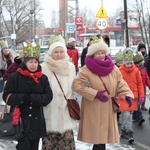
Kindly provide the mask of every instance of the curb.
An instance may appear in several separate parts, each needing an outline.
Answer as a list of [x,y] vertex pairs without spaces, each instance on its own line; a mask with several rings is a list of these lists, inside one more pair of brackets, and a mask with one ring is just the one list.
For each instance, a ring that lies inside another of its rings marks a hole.
[[147,146],[138,142],[134,142],[135,145],[144,149],[145,150],[150,150],[150,147]]
[[131,144],[128,143],[127,140],[123,139],[120,139],[120,143],[123,144],[131,146],[131,147],[136,149],[137,150],[150,150],[150,147],[143,144],[135,141]]

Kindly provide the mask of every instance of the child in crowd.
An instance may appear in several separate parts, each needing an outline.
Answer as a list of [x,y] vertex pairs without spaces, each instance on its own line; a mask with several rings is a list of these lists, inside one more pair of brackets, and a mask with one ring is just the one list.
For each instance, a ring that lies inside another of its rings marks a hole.
[[125,100],[121,99],[121,97],[118,97],[119,103],[120,103],[121,119],[121,138],[123,138],[127,139],[129,143],[133,143],[134,141],[133,136],[132,119],[132,112],[138,110],[138,101],[139,101],[141,105],[144,101],[144,89],[141,76],[139,72],[139,69],[134,65],[133,60],[133,53],[131,49],[130,48],[126,48],[123,52],[123,65],[119,68],[122,74],[124,79],[127,83],[134,95],[134,98],[132,106],[129,106],[126,102]]
[[[118,68],[123,64],[122,61],[122,52],[120,51],[116,53],[115,56],[115,64]],[[120,116],[121,112],[117,112],[117,117],[118,125],[121,125],[120,120]]]
[[[149,77],[147,73],[147,70],[144,66],[144,58],[141,52],[137,52],[133,58],[134,63],[137,67],[139,70],[141,74],[143,84],[145,97],[146,99],[146,87],[147,85],[150,89],[150,81]],[[133,120],[137,121],[139,125],[143,125],[142,124],[145,120],[142,115],[140,103],[138,106],[138,110],[133,112]],[[145,98],[144,100],[143,104],[145,102]]]
[[120,51],[116,53],[115,56],[115,65],[119,68],[123,63],[122,58],[123,60],[122,56],[122,52]]

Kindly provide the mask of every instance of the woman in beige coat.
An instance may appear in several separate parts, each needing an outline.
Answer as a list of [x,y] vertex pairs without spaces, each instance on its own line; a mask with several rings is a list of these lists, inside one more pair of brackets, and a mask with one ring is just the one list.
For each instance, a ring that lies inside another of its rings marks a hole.
[[[124,81],[120,72],[111,59],[107,54],[108,50],[108,46],[102,40],[101,42],[92,44],[88,49],[88,52],[85,61],[85,66],[81,70],[78,77],[74,81],[73,87],[74,91],[78,93],[82,96],[81,111],[81,119],[79,125],[78,140],[85,142],[94,144],[93,146],[93,150],[105,150],[106,143],[115,143],[119,142],[119,136],[116,112],[114,112],[111,97],[115,97],[119,95],[130,105],[132,105],[132,100],[134,97],[126,82]],[[108,94],[101,80],[102,79],[104,83],[110,94]]]

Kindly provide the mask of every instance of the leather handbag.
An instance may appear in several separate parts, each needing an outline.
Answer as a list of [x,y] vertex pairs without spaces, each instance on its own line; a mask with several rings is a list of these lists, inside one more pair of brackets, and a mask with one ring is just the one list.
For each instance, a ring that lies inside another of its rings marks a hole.
[[[111,97],[112,103],[113,108],[114,112],[119,112],[119,109],[120,105],[117,98],[115,97]],[[105,88],[108,94],[109,96],[110,94],[105,84],[101,78],[99,75],[99,77],[100,79],[103,84],[103,85]]]
[[71,118],[76,120],[80,120],[80,108],[78,103],[77,100],[73,99],[67,99],[67,97],[65,95],[61,85],[55,73],[56,72],[53,72],[56,78],[62,92],[64,97],[67,102],[67,103],[69,114]]
[[18,125],[14,125],[12,124],[13,116],[13,111],[8,113],[7,110],[7,104],[8,100],[11,95],[10,93],[7,97],[5,105],[3,109],[2,114],[0,118],[0,139],[12,140],[16,140],[17,141],[22,137],[23,133],[23,127],[21,118],[19,118],[19,122]]

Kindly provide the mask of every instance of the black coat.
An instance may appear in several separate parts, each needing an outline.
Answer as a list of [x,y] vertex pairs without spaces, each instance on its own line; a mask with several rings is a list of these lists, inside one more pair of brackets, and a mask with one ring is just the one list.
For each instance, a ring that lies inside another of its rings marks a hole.
[[[33,79],[29,77],[23,75],[17,72],[15,72],[10,75],[8,79],[4,90],[3,97],[3,98],[5,102],[8,95],[8,94],[12,93],[7,104],[11,106],[11,111],[14,106],[18,105],[20,107],[22,120],[23,120],[23,124],[25,131],[26,136],[30,139],[34,139],[42,137],[46,135],[46,128],[45,121],[43,113],[43,107],[47,105],[51,102],[53,96],[52,91],[49,84],[47,76],[43,74],[41,78],[38,78],[39,83],[35,83]],[[24,95],[30,95],[30,102],[28,102],[23,99]],[[24,70],[26,67],[22,62],[21,67]],[[38,66],[38,71],[40,71],[42,67]]]
[[81,66],[82,68],[85,64],[85,59],[88,49],[88,47],[85,47],[82,52],[81,57]]

